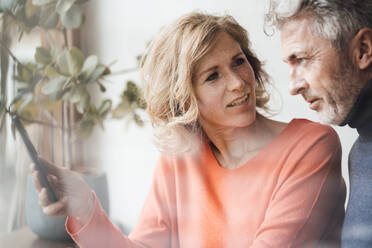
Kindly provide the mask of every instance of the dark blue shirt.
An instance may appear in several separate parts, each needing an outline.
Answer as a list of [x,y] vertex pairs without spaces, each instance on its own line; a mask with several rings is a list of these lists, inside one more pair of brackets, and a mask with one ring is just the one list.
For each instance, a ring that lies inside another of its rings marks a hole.
[[361,93],[347,118],[343,124],[347,124],[353,128],[357,129],[359,136],[353,146],[349,155],[349,167],[350,189],[349,201],[347,206],[342,235],[342,247],[347,248],[372,248],[372,79]]

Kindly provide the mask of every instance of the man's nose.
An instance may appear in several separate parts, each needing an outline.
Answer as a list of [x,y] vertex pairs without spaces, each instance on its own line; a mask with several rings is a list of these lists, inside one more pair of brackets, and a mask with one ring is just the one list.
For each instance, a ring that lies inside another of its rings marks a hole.
[[308,84],[307,82],[302,75],[299,75],[298,71],[294,69],[291,69],[290,71],[289,84],[289,92],[291,95],[295,95],[300,94],[306,89],[308,88]]

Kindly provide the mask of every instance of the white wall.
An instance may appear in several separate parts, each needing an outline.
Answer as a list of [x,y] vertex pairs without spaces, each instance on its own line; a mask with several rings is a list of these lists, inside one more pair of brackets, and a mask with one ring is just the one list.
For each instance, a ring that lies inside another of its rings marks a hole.
[[[260,59],[266,61],[266,69],[271,76],[282,97],[283,103],[282,111],[274,119],[288,122],[293,118],[306,118],[316,121],[316,116],[308,107],[301,97],[290,96],[287,91],[288,69],[281,59],[280,43],[278,33],[271,37],[267,37],[263,31],[263,15],[268,1],[256,0],[236,0],[232,1],[220,0],[190,0],[186,1],[164,0],[151,1],[139,0],[135,1],[121,0],[107,0],[103,1],[93,0],[86,5],[86,20],[82,36],[83,48],[88,54],[93,53],[98,54],[103,63],[109,64],[114,60],[119,60],[112,68],[113,72],[136,65],[135,57],[143,51],[146,44],[157,31],[164,25],[169,23],[184,13],[194,10],[199,10],[220,14],[227,13],[233,15],[249,32],[253,48]],[[151,141],[151,125],[141,129],[132,125],[126,132],[122,121],[111,121],[106,124],[104,132],[99,131],[88,143],[88,163],[99,165],[108,173],[109,180],[111,207],[111,218],[116,221],[120,221],[129,231],[135,224],[145,196],[150,185],[153,169],[158,153]],[[341,138],[343,149],[343,170],[345,178],[347,179],[346,167],[347,155],[356,136],[356,132],[347,127],[341,128],[335,127]],[[132,73],[111,78],[112,82],[109,88],[109,94],[119,95],[126,79],[134,79],[138,81],[138,73]]]

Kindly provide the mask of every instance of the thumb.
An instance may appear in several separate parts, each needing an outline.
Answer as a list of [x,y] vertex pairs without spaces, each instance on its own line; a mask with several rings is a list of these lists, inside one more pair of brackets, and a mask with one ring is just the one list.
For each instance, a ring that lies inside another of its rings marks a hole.
[[55,194],[58,199],[61,199],[64,195],[65,190],[63,184],[61,184],[61,182],[56,176],[52,175],[48,175],[47,178]]
[[54,189],[58,188],[59,184],[59,181],[57,177],[53,175],[48,175],[47,178],[49,182]]

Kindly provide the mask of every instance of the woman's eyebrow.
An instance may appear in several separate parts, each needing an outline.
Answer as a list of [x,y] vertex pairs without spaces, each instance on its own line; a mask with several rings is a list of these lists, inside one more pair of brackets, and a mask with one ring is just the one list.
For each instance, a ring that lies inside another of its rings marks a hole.
[[236,55],[232,56],[232,60],[236,58],[237,57],[242,56],[240,55],[244,55],[244,53],[242,52],[238,52]]
[[[218,68],[218,66],[212,66],[208,68],[197,74],[196,76],[200,76],[210,71],[212,71]],[[244,53],[240,51],[241,52],[239,52],[236,54],[232,56],[231,60],[235,59],[235,58],[240,56],[244,54]]]
[[204,71],[201,72],[196,75],[199,76],[200,76],[210,71],[212,71],[218,68],[218,66],[213,66],[209,68],[204,70]]

